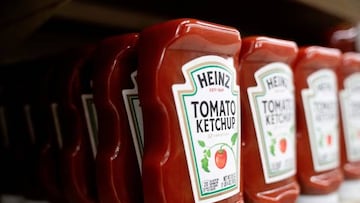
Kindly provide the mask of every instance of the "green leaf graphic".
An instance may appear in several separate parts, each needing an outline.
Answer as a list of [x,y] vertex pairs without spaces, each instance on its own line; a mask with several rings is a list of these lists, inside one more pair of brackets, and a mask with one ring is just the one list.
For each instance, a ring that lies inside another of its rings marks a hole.
[[204,171],[209,172],[211,171],[208,169],[208,160],[205,156],[201,161],[202,167],[204,170]]
[[205,147],[205,142],[201,140],[199,140],[198,143],[201,147]]
[[322,147],[324,146],[324,134],[321,133],[319,142],[319,146]]
[[208,151],[207,149],[205,155],[210,158],[211,156],[211,152],[209,148]]
[[294,125],[293,124],[290,128],[290,133],[294,133],[295,127],[294,129]]
[[275,145],[270,145],[270,152],[274,157],[275,155]]
[[231,138],[231,141],[232,145],[235,145],[236,142],[238,137],[238,133],[234,133]]
[[267,134],[270,136],[272,136],[272,132],[268,131]]

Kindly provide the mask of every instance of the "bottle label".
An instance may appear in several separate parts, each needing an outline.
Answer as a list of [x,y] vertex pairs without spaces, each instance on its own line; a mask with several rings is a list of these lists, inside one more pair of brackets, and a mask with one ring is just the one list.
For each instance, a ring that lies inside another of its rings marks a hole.
[[236,72],[234,67],[232,58],[226,59],[216,56],[211,55],[197,58],[187,63],[181,68],[185,79],[185,84],[176,84],[172,87],[187,160],[194,198],[196,202],[206,203],[219,201],[234,195],[240,191],[240,108],[240,100],[239,87],[236,83]]
[[56,136],[56,139],[59,149],[62,149],[63,147],[63,139],[61,129],[59,115],[58,107],[58,103],[54,103],[56,102],[52,103],[51,103],[50,107],[53,120],[54,128]]
[[134,89],[127,89],[122,91],[122,93],[124,101],[128,119],[136,152],[139,166],[141,172],[142,166],[142,161],[144,142],[144,138],[143,121],[142,112],[138,95],[138,88],[136,78],[137,74],[137,70],[131,74],[131,78],[134,85]]
[[93,99],[93,95],[91,94],[82,94],[81,96],[84,110],[87,127],[91,145],[92,150],[94,158],[95,158],[97,153],[98,137],[98,126],[97,115],[95,105]]
[[261,158],[264,177],[266,183],[271,183],[282,180],[291,176],[295,175],[296,171],[295,128],[295,105],[294,92],[293,75],[289,66],[283,63],[278,62],[274,62],[263,67],[254,73],[257,86],[248,88],[249,101],[251,109]]
[[356,30],[356,34],[357,32],[355,39],[355,50],[353,51],[360,52],[360,22],[358,22],[355,28]]
[[360,161],[360,73],[354,73],[346,78],[344,81],[344,89],[340,91],[340,103],[342,119],[344,132],[344,138],[345,142],[347,159],[351,162]]
[[334,71],[323,69],[313,73],[307,78],[308,88],[301,91],[302,98],[304,106],[306,121],[308,130],[314,170],[319,172],[335,168],[339,166],[339,123],[337,93],[337,80]]
[[31,108],[30,104],[25,104],[24,107],[24,113],[25,117],[28,130],[30,141],[33,144],[35,144],[36,140],[34,129],[34,124],[33,124]]
[[4,106],[0,106],[0,132],[2,136],[2,145],[4,148],[8,148],[10,146],[10,142],[8,133],[8,129],[6,115],[6,110]]

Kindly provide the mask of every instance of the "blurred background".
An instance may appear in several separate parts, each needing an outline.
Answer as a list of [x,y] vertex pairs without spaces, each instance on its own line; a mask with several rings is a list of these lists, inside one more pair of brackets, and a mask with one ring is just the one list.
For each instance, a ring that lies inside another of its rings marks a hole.
[[181,17],[190,17],[236,27],[240,32],[242,36],[251,35],[267,35],[296,41],[299,45],[312,44],[329,46],[329,34],[340,27],[346,31],[336,37],[349,38],[355,38],[357,31],[356,26],[360,19],[360,1],[356,0],[251,0],[237,1],[233,0],[217,1],[197,1],[183,0],[167,1],[163,0],[147,1],[112,0],[14,0],[0,2],[0,67],[58,52],[67,48],[91,42],[95,42],[108,36],[120,34],[127,32],[139,31],[145,27],[158,22]]

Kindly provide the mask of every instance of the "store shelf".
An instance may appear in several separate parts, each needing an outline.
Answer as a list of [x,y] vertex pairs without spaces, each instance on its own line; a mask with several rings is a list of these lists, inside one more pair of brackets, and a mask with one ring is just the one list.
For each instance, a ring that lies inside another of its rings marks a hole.
[[[149,25],[161,22],[162,21],[167,20],[167,18],[161,17],[154,14],[149,14],[142,12],[137,11],[133,11],[119,7],[118,9],[110,4],[103,4],[87,2],[79,1],[73,1],[55,12],[54,17],[86,23],[96,24],[100,26],[116,27],[130,29],[139,30]],[[95,15],[88,15],[90,14],[97,14]]]
[[356,24],[360,21],[360,1],[356,0],[303,0],[297,0],[297,1],[310,6],[311,7],[319,9],[320,11],[329,13],[331,15],[336,16],[343,19],[348,22]]
[[[296,41],[299,45],[306,44],[315,44],[324,45],[324,33],[330,28],[341,23],[356,23],[360,18],[360,3],[356,0],[299,0],[295,1],[279,0],[274,1],[260,0],[239,1],[231,0],[218,2],[198,1],[195,6],[191,0],[171,1],[145,1],[95,0],[26,0],[26,2],[43,2],[41,7],[46,9],[32,9],[31,15],[24,5],[18,10],[19,2],[15,1],[9,8],[19,11],[11,14],[11,18],[4,18],[7,22],[1,21],[2,29],[0,33],[0,66],[34,58],[47,54],[55,53],[70,47],[82,44],[95,42],[111,35],[121,34],[125,32],[137,32],[145,27],[156,23],[175,18],[187,17],[196,18],[235,27],[240,30],[241,36],[254,35],[264,35],[292,40]],[[40,16],[31,21],[29,17],[36,14]],[[13,19],[18,19],[15,24]]]

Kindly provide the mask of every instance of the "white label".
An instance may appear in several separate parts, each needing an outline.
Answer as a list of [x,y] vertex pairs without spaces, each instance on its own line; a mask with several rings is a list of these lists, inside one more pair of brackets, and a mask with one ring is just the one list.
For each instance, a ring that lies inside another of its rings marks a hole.
[[3,203],[24,203],[25,199],[22,196],[18,195],[6,194],[2,194],[0,198],[0,202]]
[[339,126],[337,92],[337,81],[335,73],[333,71],[326,69],[322,69],[311,74],[307,79],[309,89],[303,89],[301,93],[304,106],[306,120],[309,136],[313,163],[315,171],[319,172],[335,168],[339,166]]
[[251,109],[261,158],[264,177],[266,183],[271,183],[282,180],[291,176],[295,175],[296,171],[295,128],[295,105],[294,92],[293,75],[289,66],[283,63],[277,62],[266,65],[254,73],[255,79],[257,83],[257,87],[248,87],[249,100]]
[[177,84],[172,87],[180,126],[183,140],[192,187],[195,202],[207,203],[220,201],[240,192],[240,122],[240,100],[239,87],[236,83],[236,74],[232,58],[226,59],[216,56],[204,56],[195,59],[189,62],[182,67],[182,71],[185,78],[185,84]]
[[0,106],[0,124],[1,134],[3,138],[2,143],[4,147],[9,147],[10,143],[9,139],[7,123],[5,111],[5,107],[4,106]]
[[25,104],[24,106],[24,110],[26,122],[31,143],[33,143],[34,144],[36,140],[35,135],[33,122],[31,114],[31,106],[29,104]]
[[63,139],[61,130],[60,121],[58,113],[58,104],[56,103],[52,103],[50,106],[53,120],[57,141],[57,142],[59,149],[62,149],[63,147]]
[[98,137],[98,126],[97,115],[95,105],[93,101],[93,95],[91,94],[84,94],[81,96],[84,110],[87,127],[93,153],[94,158],[95,158],[97,153]]
[[143,121],[142,112],[138,95],[138,90],[136,78],[137,74],[137,70],[131,74],[131,78],[134,85],[134,89],[127,89],[122,91],[122,93],[124,101],[128,119],[136,152],[138,161],[138,164],[140,168],[140,172],[142,169],[142,160],[143,152],[144,140]]
[[43,200],[30,200],[26,199],[23,203],[51,203],[49,201]]
[[351,162],[360,161],[360,73],[356,73],[347,77],[344,81],[344,89],[340,91],[340,101],[344,134],[345,143],[347,159]]
[[360,22],[356,25],[355,29],[356,29],[355,45],[355,50],[353,51],[360,52]]

